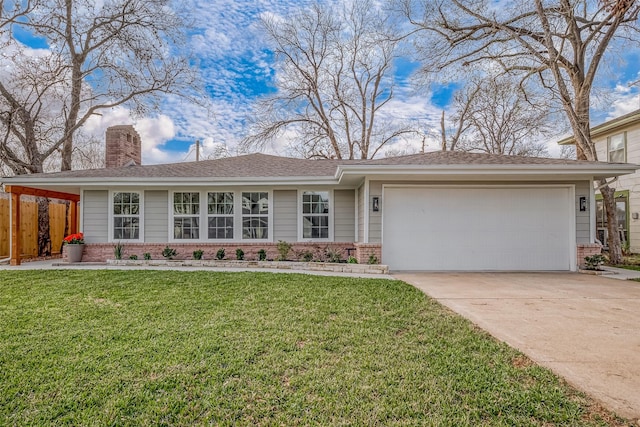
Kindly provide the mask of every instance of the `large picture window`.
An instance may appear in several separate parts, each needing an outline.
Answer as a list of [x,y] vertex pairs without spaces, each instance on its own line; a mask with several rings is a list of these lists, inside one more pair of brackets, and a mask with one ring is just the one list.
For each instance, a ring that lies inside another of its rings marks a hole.
[[269,213],[269,201],[267,192],[242,192],[242,239],[268,239]]
[[626,143],[625,132],[608,137],[608,161],[611,162],[622,163],[626,162],[626,152],[625,154]]
[[114,192],[113,197],[113,240],[136,240],[140,239],[140,193],[136,192]]
[[175,239],[199,239],[200,194],[197,192],[175,192],[173,199],[173,225]]
[[231,192],[209,192],[207,196],[207,207],[208,239],[234,239],[234,194]]
[[302,196],[302,237],[306,239],[329,239],[329,192],[317,192],[305,191]]

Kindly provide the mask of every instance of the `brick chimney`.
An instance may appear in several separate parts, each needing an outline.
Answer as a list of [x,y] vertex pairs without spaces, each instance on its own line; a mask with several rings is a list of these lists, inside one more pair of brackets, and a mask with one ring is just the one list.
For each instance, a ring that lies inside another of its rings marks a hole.
[[139,135],[133,126],[129,125],[119,125],[106,128],[105,166],[107,168],[112,168],[131,165],[132,164],[141,165],[141,141]]

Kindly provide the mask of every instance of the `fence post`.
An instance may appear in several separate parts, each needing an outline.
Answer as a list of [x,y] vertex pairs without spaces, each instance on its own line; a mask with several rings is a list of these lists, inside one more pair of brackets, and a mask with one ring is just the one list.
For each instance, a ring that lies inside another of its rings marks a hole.
[[10,265],[15,266],[20,265],[21,261],[20,228],[20,194],[11,192],[11,256]]

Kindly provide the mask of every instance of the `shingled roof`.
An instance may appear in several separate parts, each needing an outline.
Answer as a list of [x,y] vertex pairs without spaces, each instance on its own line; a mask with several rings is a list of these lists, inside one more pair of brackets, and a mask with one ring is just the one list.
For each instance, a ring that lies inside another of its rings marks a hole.
[[561,159],[509,156],[447,151],[439,151],[426,153],[370,160],[315,160],[283,157],[256,153],[241,156],[202,161],[152,165],[136,165],[112,168],[70,171],[19,176],[21,180],[32,178],[36,179],[49,178],[54,179],[121,178],[242,178],[334,177],[339,166],[347,167],[352,165],[367,166],[439,166],[485,165],[489,166],[546,165],[550,166],[569,165],[605,165],[605,163]]

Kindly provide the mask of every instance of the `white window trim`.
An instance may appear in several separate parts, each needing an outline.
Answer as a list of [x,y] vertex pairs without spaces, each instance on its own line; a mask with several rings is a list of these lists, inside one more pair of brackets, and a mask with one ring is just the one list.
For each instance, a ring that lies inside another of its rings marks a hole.
[[[237,192],[232,190],[208,190],[203,193],[206,202],[204,211],[205,223],[204,221],[205,234],[201,234],[201,240],[207,242],[222,243],[229,242],[227,243],[237,242],[238,230],[238,222],[237,213],[238,209],[237,202]],[[228,217],[233,218],[233,237],[230,239],[208,238],[208,234],[208,220],[212,217]],[[233,197],[233,214],[230,215],[226,214],[208,214],[208,193],[231,193]]]
[[[109,211],[108,218],[108,242],[112,243],[119,242],[144,242],[144,190],[134,189],[119,189],[115,190],[110,190],[109,193],[108,207]],[[139,196],[139,238],[137,239],[115,239],[114,236],[114,212],[113,214],[114,204],[113,199],[115,193],[137,193]]]
[[[257,189],[249,188],[247,189],[243,189],[236,191],[236,195],[237,201],[235,201],[236,211],[239,216],[239,220],[236,222],[239,230],[239,238],[235,239],[236,241],[247,242],[273,242],[273,194],[272,190]],[[251,193],[253,192],[258,192],[267,193],[268,201],[268,214],[266,215],[268,222],[267,233],[268,235],[266,239],[252,239],[244,238],[243,231],[243,221],[244,215],[242,211],[242,193]]]
[[[203,238],[202,232],[203,216],[202,191],[198,190],[193,190],[184,189],[180,190],[174,190],[170,192],[169,203],[169,223],[168,225],[170,242],[182,243],[199,242],[206,241]],[[184,217],[199,218],[199,239],[180,239],[174,237],[174,219],[177,217]],[[174,214],[174,198],[176,193],[199,193],[199,214],[196,215],[192,214]]]
[[[297,211],[298,221],[297,240],[300,242],[334,242],[334,236],[334,193],[334,189],[310,189],[298,189],[297,200]],[[303,210],[303,194],[306,192],[328,192],[328,198],[329,209],[328,218],[328,238],[303,238],[303,232],[304,227],[303,218],[304,217]]]
[[[231,188],[210,188],[202,189],[176,188],[169,190],[168,205],[168,222],[167,227],[168,239],[168,243],[217,243],[221,244],[244,243],[264,243],[273,242],[273,190],[257,189],[252,187],[232,189]],[[207,197],[209,192],[225,192],[232,193],[234,197],[234,239],[208,239],[208,209],[207,205],[208,201]],[[173,226],[174,221],[173,204],[174,193],[185,193],[183,192],[200,193],[200,222],[199,239],[174,239]],[[268,239],[244,239],[242,232],[242,192],[262,192],[268,194]]]
[[[624,155],[623,162],[627,162],[627,133],[626,131],[614,134],[607,137],[607,152],[606,156],[607,158],[607,162],[610,162],[611,148],[611,139],[616,136],[621,135],[623,140],[622,144],[623,144],[622,150]],[[616,150],[614,151],[618,151],[620,150]]]

